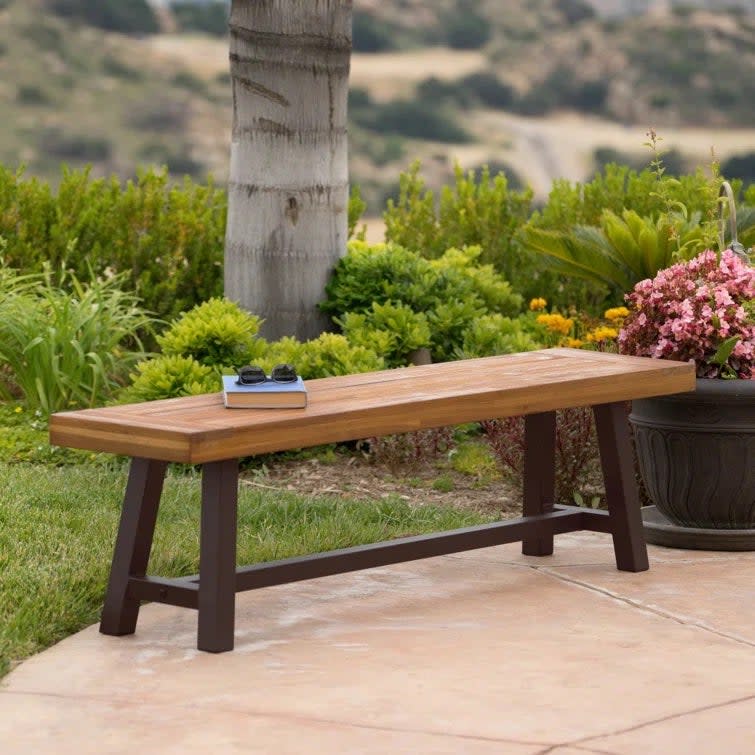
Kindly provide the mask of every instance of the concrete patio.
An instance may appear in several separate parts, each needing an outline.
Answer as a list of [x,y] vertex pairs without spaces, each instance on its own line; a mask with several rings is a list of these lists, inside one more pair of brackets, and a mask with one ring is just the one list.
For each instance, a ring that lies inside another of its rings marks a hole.
[[22,664],[0,683],[0,751],[4,755],[154,753],[360,753],[578,754],[585,753],[751,755],[755,750],[755,554],[687,551],[650,547],[651,571],[638,574],[616,572],[610,537],[589,532],[557,536],[555,555],[540,559],[521,556],[519,543],[245,593],[237,596],[236,651],[217,655],[196,652],[196,612],[162,605],[143,606],[136,635],[123,638],[105,637],[93,626]]

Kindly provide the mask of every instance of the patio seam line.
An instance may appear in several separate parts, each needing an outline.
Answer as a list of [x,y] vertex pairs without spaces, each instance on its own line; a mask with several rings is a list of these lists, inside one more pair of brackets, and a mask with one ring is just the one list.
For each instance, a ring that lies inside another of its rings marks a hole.
[[554,752],[558,755],[558,751],[562,748],[567,748],[573,750],[577,750],[581,752],[590,753],[593,755],[620,755],[616,752],[602,749],[597,749],[585,747],[568,743],[557,745],[555,750],[551,747],[537,753],[534,755],[545,755],[548,753]]
[[594,735],[562,744],[549,747],[536,755],[547,755],[559,747],[578,747],[583,744],[600,739],[622,735],[672,720],[738,704],[744,702],[755,700],[755,694],[742,697],[719,703],[714,703],[685,711],[679,712],[641,723],[630,727],[599,735]]
[[[223,706],[219,708],[203,704],[191,703],[169,703],[158,701],[150,701],[147,707],[175,708],[199,711],[218,711],[247,716],[251,718],[271,718],[286,721],[294,721],[307,722],[375,731],[415,734],[479,742],[512,744],[526,746],[551,748],[565,745],[548,743],[541,741],[529,741],[502,737],[486,736],[398,726],[382,726],[368,723],[326,718],[303,714],[291,714],[275,711],[268,712]],[[107,696],[66,694],[50,692],[39,692],[24,690],[0,690],[0,695],[27,697],[44,697],[69,701],[78,701],[108,704],[115,702],[123,706],[137,707],[144,702],[130,699],[115,699]]]
[[[468,551],[468,555],[452,554],[445,554],[436,558],[474,561],[478,563],[484,563],[520,567],[551,568],[566,568],[588,566],[597,566],[604,565],[614,567],[614,562],[610,556],[603,560],[568,563],[548,566],[544,564],[512,560],[500,560],[477,555],[477,551]],[[732,557],[713,557],[682,559],[667,559],[655,557],[651,550],[651,563],[667,564],[679,564],[718,563],[739,560],[742,555],[749,555],[745,552],[732,553]],[[496,548],[502,546],[490,546]]]
[[576,585],[624,603],[631,607],[647,611],[660,617],[672,620],[683,626],[695,628],[755,649],[755,642],[743,637],[725,632],[695,621],[689,621],[668,611],[654,607],[599,586],[560,574],[554,570],[561,567],[540,567],[534,566],[533,569],[540,571],[559,580]]

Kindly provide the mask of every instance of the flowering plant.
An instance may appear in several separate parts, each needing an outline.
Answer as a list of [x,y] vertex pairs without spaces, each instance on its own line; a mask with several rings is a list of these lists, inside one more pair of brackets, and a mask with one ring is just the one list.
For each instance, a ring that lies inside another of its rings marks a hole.
[[626,298],[631,310],[619,335],[619,351],[626,354],[695,362],[697,377],[755,379],[755,269],[728,249],[719,256],[708,249],[691,260],[673,265],[658,272],[655,278],[640,281]]

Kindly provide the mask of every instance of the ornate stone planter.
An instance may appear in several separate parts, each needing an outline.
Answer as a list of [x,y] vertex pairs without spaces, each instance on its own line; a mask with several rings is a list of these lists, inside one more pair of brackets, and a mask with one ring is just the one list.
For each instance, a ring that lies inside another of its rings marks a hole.
[[755,380],[708,380],[698,379],[696,391],[684,394],[633,401],[630,421],[634,428],[640,471],[649,495],[656,506],[644,511],[647,541],[678,547],[730,550],[755,550]]

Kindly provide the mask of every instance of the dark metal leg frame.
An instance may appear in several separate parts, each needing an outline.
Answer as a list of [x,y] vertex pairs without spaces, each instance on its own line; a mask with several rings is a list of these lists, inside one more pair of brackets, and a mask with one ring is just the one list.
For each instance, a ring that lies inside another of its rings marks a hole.
[[152,601],[198,609],[198,649],[213,652],[233,650],[235,592],[507,543],[521,541],[523,554],[541,556],[553,553],[553,535],[583,529],[612,534],[618,569],[639,572],[649,568],[634,477],[627,423],[622,403],[594,406],[609,512],[554,504],[555,468],[555,414],[551,412],[527,416],[523,518],[385,542],[236,568],[236,532],[238,464],[236,459],[205,464],[203,468],[199,575],[175,579],[146,576],[146,571],[166,466],[165,462],[136,458],[132,462],[100,628],[104,634],[119,635],[134,633],[141,601]]

